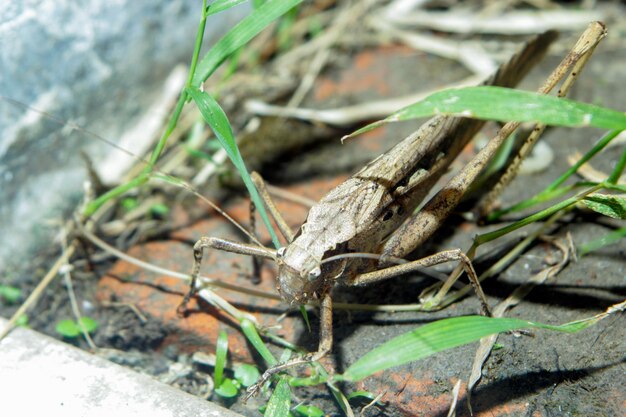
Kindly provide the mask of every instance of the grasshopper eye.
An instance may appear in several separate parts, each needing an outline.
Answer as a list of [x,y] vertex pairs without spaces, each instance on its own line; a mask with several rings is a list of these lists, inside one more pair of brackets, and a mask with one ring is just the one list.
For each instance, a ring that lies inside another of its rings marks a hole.
[[286,247],[282,247],[278,249],[277,248],[276,255],[278,259],[279,257],[279,259],[284,257],[286,251]]
[[318,278],[321,274],[321,270],[319,266],[318,266],[308,272],[308,278],[311,280]]

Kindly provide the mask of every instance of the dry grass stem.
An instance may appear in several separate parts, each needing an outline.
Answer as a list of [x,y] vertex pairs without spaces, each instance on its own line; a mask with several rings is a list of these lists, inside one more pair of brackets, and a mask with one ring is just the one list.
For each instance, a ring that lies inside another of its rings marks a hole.
[[442,12],[417,11],[387,17],[396,24],[407,27],[418,27],[459,34],[483,34],[524,35],[542,32],[548,30],[575,31],[585,27],[591,21],[601,21],[607,19],[603,12],[595,10],[538,10],[536,11],[512,11],[502,14],[488,16],[469,12],[454,12],[450,11]]

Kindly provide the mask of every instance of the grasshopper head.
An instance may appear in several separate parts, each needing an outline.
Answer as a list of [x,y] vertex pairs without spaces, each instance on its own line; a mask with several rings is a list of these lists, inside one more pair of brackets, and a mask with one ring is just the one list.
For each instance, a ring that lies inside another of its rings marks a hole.
[[283,299],[290,304],[304,304],[309,300],[317,297],[317,292],[323,281],[321,278],[321,270],[319,262],[306,251],[293,244],[288,247],[279,249],[277,253],[278,272],[277,279],[278,283],[277,288]]

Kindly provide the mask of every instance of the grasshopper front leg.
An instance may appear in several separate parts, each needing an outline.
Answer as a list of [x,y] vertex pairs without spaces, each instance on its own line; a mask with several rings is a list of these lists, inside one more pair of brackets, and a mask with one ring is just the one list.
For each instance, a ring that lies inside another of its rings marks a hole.
[[[276,260],[276,252],[266,248],[252,244],[245,244],[225,239],[210,237],[203,237],[195,243],[193,251],[194,257],[194,262],[190,279],[190,288],[183,300],[177,309],[177,314],[180,316],[184,315],[189,300],[195,295],[197,283],[197,279],[199,275],[204,249],[210,248],[229,252]],[[293,239],[293,233],[277,209],[266,188],[266,186],[261,176],[257,172],[252,172],[251,177],[260,194],[277,224],[283,236],[290,243]],[[253,215],[253,210],[251,206],[251,215]]]
[[321,359],[329,353],[332,347],[333,340],[332,329],[332,299],[329,290],[322,298],[320,304],[320,321],[319,342],[317,351],[307,353],[300,357],[272,366],[265,371],[256,383],[247,389],[246,400],[253,396],[257,395],[261,387],[274,375],[293,366],[315,362]]
[[194,262],[190,279],[190,287],[177,309],[177,314],[182,317],[186,310],[189,300],[194,296],[197,289],[197,280],[199,275],[201,263],[203,256],[204,248],[210,248],[235,253],[253,256],[257,256],[272,259],[276,258],[275,251],[262,247],[254,245],[240,243],[225,239],[210,237],[203,237],[194,244]]

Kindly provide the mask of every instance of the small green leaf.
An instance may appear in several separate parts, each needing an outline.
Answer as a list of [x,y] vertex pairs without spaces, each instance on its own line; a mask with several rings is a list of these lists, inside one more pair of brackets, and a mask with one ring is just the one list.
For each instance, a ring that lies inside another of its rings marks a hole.
[[260,375],[259,370],[255,366],[247,364],[240,364],[235,367],[234,371],[234,375],[235,379],[241,383],[244,387],[248,387],[254,384],[258,379]]
[[228,351],[228,338],[227,334],[224,330],[220,330],[216,344],[216,355],[214,375],[214,384],[216,389],[220,387],[222,383],[223,377],[223,372],[225,368],[227,355]]
[[239,388],[231,378],[225,378],[222,382],[220,386],[215,389],[215,393],[220,396],[226,398],[231,398],[237,395],[239,391]]
[[157,203],[150,206],[150,213],[152,217],[159,218],[163,218],[167,216],[170,210],[170,208],[166,205],[161,203]]
[[324,416],[324,412],[320,409],[314,406],[300,404],[294,410],[298,415],[306,417],[322,417]]
[[66,319],[66,320],[59,321],[55,327],[55,331],[64,337],[69,338],[75,338],[81,333],[80,329],[77,325],[73,320]]
[[124,211],[129,212],[139,206],[139,202],[134,198],[123,198],[121,202],[121,206]]
[[14,304],[18,302],[22,297],[22,291],[18,288],[12,286],[6,285],[0,285],[0,299],[3,299],[8,304]]
[[347,397],[349,400],[362,397],[367,399],[369,400],[373,400],[377,397],[374,394],[368,391],[362,390],[351,392]]
[[[87,316],[83,316],[79,318],[80,322],[88,333],[93,333],[98,327],[98,322],[92,318]],[[78,324],[76,325],[80,328]]]
[[590,209],[606,216],[618,219],[626,219],[626,198],[614,195],[598,194],[590,194],[581,201]]
[[288,415],[290,409],[291,399],[291,395],[289,385],[285,377],[279,379],[279,381],[267,405],[264,415],[267,417],[284,417]]
[[28,327],[29,323],[28,315],[24,314],[21,314],[17,319],[15,325],[16,323],[16,326],[24,327]]

